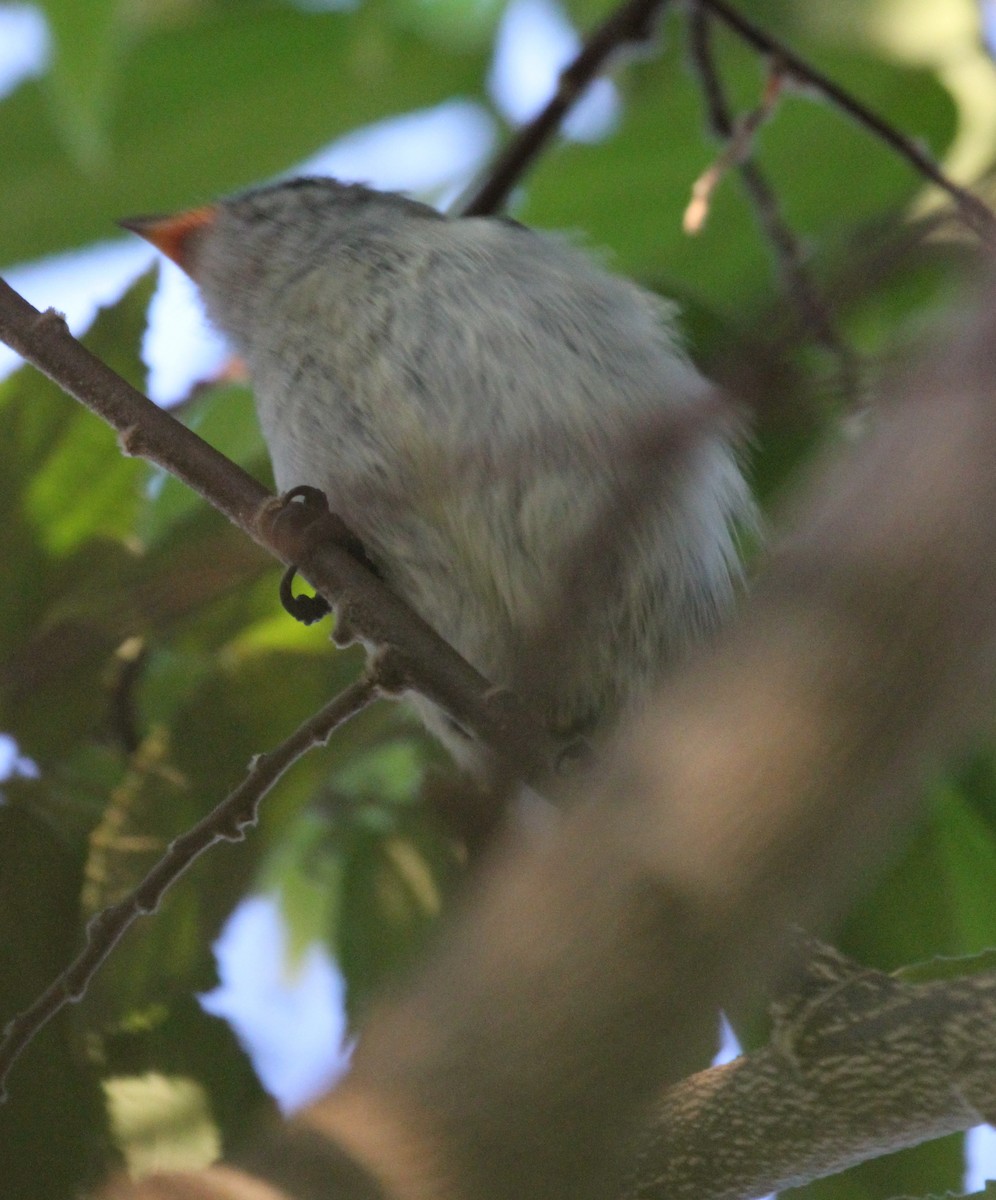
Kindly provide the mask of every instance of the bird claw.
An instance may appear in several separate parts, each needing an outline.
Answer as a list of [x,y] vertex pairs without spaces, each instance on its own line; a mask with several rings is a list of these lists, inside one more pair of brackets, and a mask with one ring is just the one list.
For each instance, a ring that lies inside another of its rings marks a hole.
[[280,601],[285,610],[297,621],[307,626],[315,623],[331,612],[331,605],[320,595],[294,594],[292,585],[298,569],[292,565],[287,568],[281,579],[279,590]]
[[[257,517],[257,522],[267,535],[277,542],[284,557],[295,563],[303,560],[319,543],[332,541],[366,564],[370,565],[361,542],[337,515],[330,511],[325,494],[319,489],[306,485],[300,485],[263,503]],[[292,587],[297,568],[291,564],[282,578],[279,593],[282,605],[289,614],[304,625],[310,625],[320,620],[332,610],[330,604],[320,595],[294,595]]]

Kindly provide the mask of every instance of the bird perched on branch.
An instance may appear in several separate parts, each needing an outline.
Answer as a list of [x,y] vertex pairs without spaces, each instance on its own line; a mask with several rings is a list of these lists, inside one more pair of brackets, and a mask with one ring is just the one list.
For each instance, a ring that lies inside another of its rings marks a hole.
[[[452,218],[405,198],[323,178],[298,178],[259,188],[179,215],[123,221],[177,262],[197,282],[209,315],[247,364],[278,487],[315,486],[355,534],[386,583],[494,684],[521,692],[562,747],[603,732],[643,697],[674,658],[714,626],[730,603],[739,571],[735,527],[753,521],[751,501],[714,394],[683,352],[669,304],[608,272],[568,244],[501,218]],[[422,700],[423,715],[465,765],[480,764],[479,752],[453,722]]]

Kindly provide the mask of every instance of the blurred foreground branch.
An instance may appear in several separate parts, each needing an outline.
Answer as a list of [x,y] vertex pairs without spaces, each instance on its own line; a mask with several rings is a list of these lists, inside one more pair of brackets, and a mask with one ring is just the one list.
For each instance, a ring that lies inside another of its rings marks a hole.
[[151,1182],[122,1196],[249,1196],[260,1177],[292,1194],[300,1178],[338,1183],[337,1197],[387,1195],[398,1200],[592,1198],[621,1193],[633,1142],[659,1090],[699,1068],[711,1048],[717,1006],[735,1007],[755,988],[776,984],[788,960],[784,923],[825,924],[842,908],[917,814],[923,777],[990,718],[996,691],[996,294],[989,289],[967,331],[898,382],[874,435],[847,460],[826,468],[743,616],[712,650],[684,667],[645,715],[623,734],[560,829],[498,859],[409,987],[368,1021],[347,1082],[255,1148],[250,1177],[235,1166]]

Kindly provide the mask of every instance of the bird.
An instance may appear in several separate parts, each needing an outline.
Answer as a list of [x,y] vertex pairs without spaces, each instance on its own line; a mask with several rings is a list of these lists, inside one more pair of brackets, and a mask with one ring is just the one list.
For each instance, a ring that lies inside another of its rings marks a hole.
[[[310,175],[280,180],[172,215],[121,221],[177,263],[196,283],[209,317],[246,365],[278,488],[317,487],[353,533],[384,582],[497,688],[520,693],[560,751],[598,741],[641,705],[673,664],[716,628],[733,605],[742,577],[740,536],[756,524],[756,511],[741,463],[743,441],[729,422],[716,419],[715,390],[690,361],[677,329],[675,305],[612,272],[581,246],[506,218],[448,215],[403,195]],[[428,700],[415,698],[423,719],[462,767],[480,774],[485,757],[470,735]]]

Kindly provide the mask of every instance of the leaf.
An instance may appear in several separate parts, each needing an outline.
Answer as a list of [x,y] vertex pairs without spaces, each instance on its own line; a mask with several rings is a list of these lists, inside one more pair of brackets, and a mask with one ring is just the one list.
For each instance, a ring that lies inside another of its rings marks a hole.
[[338,905],[339,923],[333,946],[335,954],[347,981],[347,1008],[354,1023],[374,995],[414,957],[438,914],[441,900],[441,875],[452,868],[451,851],[426,827],[407,826],[402,833],[387,833],[365,830],[359,822],[341,836],[343,875]]
[[111,1076],[103,1080],[116,1143],[123,1156],[128,1173],[136,1177],[158,1171],[191,1171],[207,1167],[221,1155],[219,1131],[212,1118],[207,1094],[195,1079],[182,1076],[167,1076],[157,1071],[134,1076]]
[[[57,557],[79,546],[86,539],[98,534],[123,539],[130,535],[148,468],[140,461],[122,456],[115,434],[99,418],[58,390],[54,403],[73,413],[58,438],[47,439],[45,458],[34,474],[25,497],[26,509],[50,552]],[[117,303],[101,310],[84,341],[89,349],[136,387],[145,375],[139,354],[156,273],[151,269],[135,282]]]
[[320,803],[303,812],[286,829],[263,872],[261,887],[278,892],[291,935],[292,954],[299,955],[316,939],[324,939],[347,979],[347,1008],[354,1019],[373,994],[411,960],[440,911],[444,897],[457,877],[459,864],[452,846],[417,804],[425,769],[425,749],[417,742],[390,734],[365,752],[356,752],[331,775]]
[[[5,1195],[23,1200],[72,1200],[97,1183],[106,1170],[109,1139],[96,1073],[78,1052],[73,1009],[63,1011],[41,1031],[12,1070],[8,1083],[10,1099],[0,1107],[0,1157]],[[72,845],[31,811],[31,798],[44,785],[22,780],[15,788],[5,784],[6,802],[0,806],[0,960],[0,1028],[48,986],[76,950],[80,935],[78,899],[82,875],[80,844]]]
[[378,748],[375,754],[361,755],[336,773],[336,789],[355,798],[376,798],[379,805],[392,806],[410,805],[417,802],[425,771],[424,755],[421,747],[411,740],[395,740]]
[[[100,677],[120,639],[135,630],[129,612],[137,562],[133,547],[125,546],[139,501],[145,466],[122,457],[112,431],[33,369],[24,368],[0,388],[0,496],[6,517],[0,528],[0,549],[7,557],[0,578],[0,718],[15,735],[25,752],[44,766],[51,756],[70,754],[77,738],[91,731],[107,703],[106,681]],[[135,379],[142,373],[137,353],[152,281],[148,275],[134,284],[120,303],[101,312],[84,342],[126,376]]]
[[196,1080],[210,1099],[210,1113],[222,1133],[224,1146],[231,1146],[245,1139],[247,1129],[272,1114],[272,1106],[258,1081],[248,1059],[227,1023],[205,1013],[193,995],[171,997],[168,1003],[127,1014],[117,1027],[105,1034],[103,1041],[107,1075],[142,1076],[153,1070],[159,1074]]
[[[327,644],[311,655],[264,653],[232,659],[215,642],[214,653],[207,652],[207,642],[188,673],[186,659],[171,663],[168,686],[162,676],[162,659],[170,659],[176,651],[155,647],[137,697],[144,727],[163,731],[161,747],[151,757],[146,750],[132,761],[127,793],[116,792],[126,804],[103,853],[106,860],[97,874],[121,888],[134,886],[169,840],[201,818],[243,780],[252,757],[275,745],[355,674],[357,654],[333,651]],[[319,792],[336,766],[349,758],[368,730],[384,718],[372,709],[346,726],[326,749],[304,756],[264,799],[259,826],[238,847],[220,846],[205,855],[171,891],[153,920],[141,922],[102,971],[96,990],[101,1025],[115,1025],[129,1011],[146,1006],[154,998],[169,998],[209,987],[215,970],[210,946],[231,911],[249,888],[262,859],[269,854],[304,807]]]
[[315,807],[309,806],[290,822],[265,861],[260,874],[260,891],[277,894],[288,933],[288,964],[292,969],[300,963],[304,954],[316,941],[331,946],[340,918],[338,901],[341,894],[343,866],[341,856],[328,853],[329,832],[327,818]]
[[[936,785],[930,815],[900,859],[870,894],[851,913],[840,945],[860,961],[885,970],[901,966],[900,976],[909,982],[948,977],[948,969],[963,975],[992,962],[991,946],[996,925],[996,898],[992,882],[996,875],[996,831],[965,796],[963,781],[956,775]],[[884,1195],[942,1194],[959,1191],[963,1170],[963,1136],[955,1135],[871,1162],[792,1193],[804,1200],[877,1200]]]
[[[266,450],[256,417],[254,403],[249,389],[239,385],[227,384],[212,387],[176,415],[185,424],[222,453],[260,478],[272,483]],[[204,510],[206,504],[189,487],[164,471],[154,469],[146,493],[147,502],[137,517],[137,530],[145,544],[154,544],[179,527],[184,519]]]
[[[11,397],[5,409],[12,422],[24,420],[23,408],[36,409],[41,402],[60,410],[49,422],[48,437],[31,439],[37,454],[35,464],[22,464],[32,475],[24,498],[25,510],[50,552],[59,557],[96,533],[121,538],[130,533],[139,500],[139,488],[147,469],[140,462],[122,455],[114,434],[100,419],[50,384],[41,389],[32,387],[33,371],[17,377],[34,396]],[[129,288],[121,300],[101,311],[84,340],[89,349],[131,383],[137,384],[144,372],[138,355],[156,272],[148,271]],[[38,421],[38,412],[31,412],[31,425]],[[27,448],[22,442],[19,455]],[[54,426],[61,426],[57,437]]]
[[850,916],[841,947],[861,961],[887,971],[935,956],[964,956],[977,954],[992,947],[996,928],[996,832],[965,799],[955,781],[946,781],[937,788],[930,816],[900,860]]
[[793,1200],[880,1200],[884,1197],[909,1197],[927,1195],[954,1195],[960,1193],[964,1171],[964,1135],[954,1134],[863,1163],[858,1166],[799,1188],[788,1190],[780,1194]]
[[967,978],[977,974],[996,972],[996,949],[990,949],[974,955],[960,956],[939,956],[921,963],[911,964],[897,970],[894,974],[904,982],[914,984]]
[[503,0],[395,0],[395,6],[400,19],[416,31],[435,40],[444,48],[456,49],[469,48],[488,49],[504,7]]
[[93,174],[105,163],[109,150],[107,128],[114,77],[120,62],[123,30],[119,18],[123,6],[121,0],[40,0],[52,37],[52,63],[43,83],[50,95],[57,123],[68,153],[85,173]]

